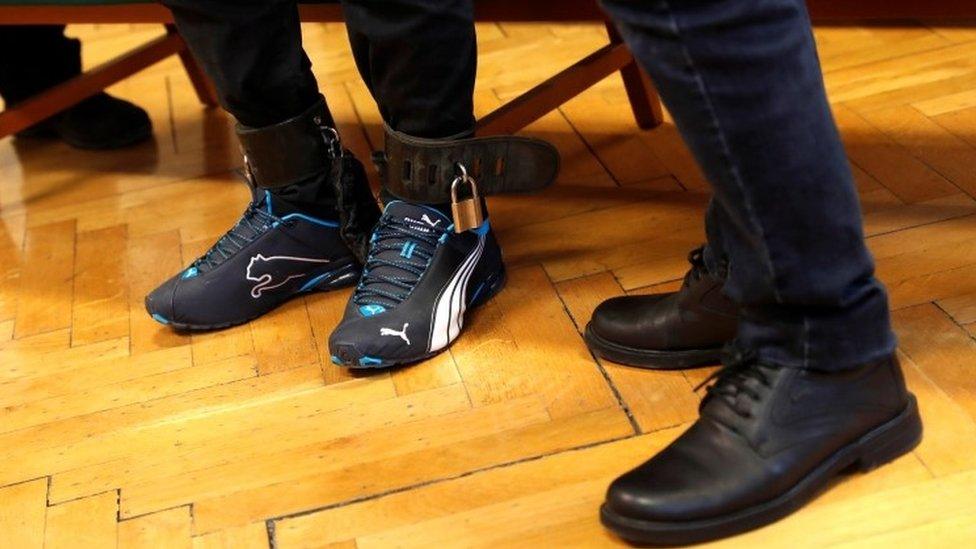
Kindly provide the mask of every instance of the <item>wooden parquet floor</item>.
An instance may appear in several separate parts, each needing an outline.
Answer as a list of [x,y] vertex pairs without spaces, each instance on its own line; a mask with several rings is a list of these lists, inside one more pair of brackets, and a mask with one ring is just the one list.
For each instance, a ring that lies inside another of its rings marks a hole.
[[[356,378],[330,364],[324,340],[340,315],[347,293],[309,295],[253,323],[210,335],[175,335],[146,317],[142,303],[145,293],[198,255],[238,217],[248,195],[231,170],[240,165],[230,120],[220,112],[204,112],[175,58],[112,88],[148,109],[156,126],[155,142],[117,153],[81,152],[58,143],[0,142],[0,547],[277,547],[620,546],[597,522],[597,509],[608,481],[668,443],[695,418],[698,398],[691,389],[711,371],[650,372],[594,361],[578,334],[596,303],[615,294],[674,288],[686,268],[685,253],[701,240],[706,185],[671,123],[648,133],[635,129],[619,77],[609,79],[533,125],[525,132],[554,141],[566,161],[559,183],[540,196],[492,199],[493,218],[510,268],[510,284],[498,298],[471,316],[466,333],[448,353],[410,368]],[[905,23],[897,27],[847,26],[817,28],[827,84],[860,189],[872,249],[890,293],[906,376],[920,400],[927,435],[916,451],[870,474],[844,478],[801,512],[775,525],[720,543],[729,546],[957,546],[976,539],[976,30]],[[606,42],[600,26],[490,25],[479,27],[482,51],[476,108],[483,113]],[[341,25],[307,26],[305,40],[348,146],[365,158],[381,136],[380,118],[353,65]],[[155,27],[72,27],[85,41],[86,65],[94,64],[159,32]]]

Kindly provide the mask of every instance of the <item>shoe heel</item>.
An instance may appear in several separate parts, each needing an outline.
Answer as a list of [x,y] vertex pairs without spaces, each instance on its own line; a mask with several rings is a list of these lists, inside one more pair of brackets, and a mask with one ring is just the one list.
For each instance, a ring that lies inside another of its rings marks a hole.
[[469,307],[474,308],[484,304],[500,292],[504,287],[507,281],[507,273],[503,266],[502,269],[488,278],[478,290],[470,302]]
[[918,411],[916,398],[909,394],[909,404],[899,415],[867,436],[861,443],[861,454],[853,464],[856,469],[862,472],[868,472],[913,450],[921,441],[923,429],[921,419]]
[[327,273],[320,275],[301,288],[300,292],[308,292],[327,291],[354,285],[358,282],[360,267],[355,263],[351,263]]

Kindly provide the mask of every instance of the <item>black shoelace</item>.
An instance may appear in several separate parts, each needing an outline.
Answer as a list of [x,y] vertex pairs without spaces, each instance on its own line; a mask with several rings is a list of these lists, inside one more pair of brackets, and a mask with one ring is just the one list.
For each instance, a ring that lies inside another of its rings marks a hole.
[[706,395],[702,402],[703,406],[710,398],[721,398],[740,416],[746,418],[752,417],[751,407],[748,402],[744,403],[738,396],[744,395],[754,403],[759,401],[763,395],[749,381],[757,381],[763,386],[769,387],[770,380],[759,363],[756,354],[752,351],[743,351],[732,348],[727,348],[723,360],[723,367],[712,374],[693,389],[697,391],[712,381],[716,382],[706,388]]
[[[427,268],[435,252],[439,240],[446,230],[430,227],[425,231],[406,222],[402,219],[383,217],[380,221],[373,235],[370,250],[363,273],[353,299],[357,305],[377,304],[385,307],[396,306],[407,298]],[[413,244],[408,258],[400,253],[406,243]],[[397,259],[390,259],[379,256],[388,252],[397,252]]]
[[[704,245],[689,252],[687,261],[691,264],[691,268],[685,276],[684,283],[686,286],[692,282],[701,280],[705,275],[710,273],[704,259]],[[717,266],[717,272],[712,274],[720,278],[725,278],[728,273],[728,264],[726,260],[722,258]]]
[[259,204],[252,202],[247,208],[237,223],[221,237],[217,241],[207,252],[193,263],[192,267],[208,269],[214,268],[248,245],[274,225],[287,222],[268,212]]
[[686,285],[691,279],[695,280],[699,280],[708,272],[704,260],[704,245],[689,252],[688,257],[688,261],[692,267],[686,275],[685,281]]

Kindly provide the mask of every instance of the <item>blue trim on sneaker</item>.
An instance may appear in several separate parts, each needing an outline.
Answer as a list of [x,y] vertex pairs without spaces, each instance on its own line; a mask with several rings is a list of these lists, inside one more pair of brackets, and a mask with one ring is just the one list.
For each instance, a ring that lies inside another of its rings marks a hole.
[[471,230],[480,236],[486,235],[490,230],[490,223],[488,219],[485,219],[482,224],[478,227]]
[[320,282],[327,277],[334,274],[332,271],[319,275],[315,277],[310,280],[299,289],[299,292],[304,292],[309,290],[313,288]]
[[365,304],[367,305],[362,305],[359,309],[360,314],[364,317],[369,317],[377,315],[386,311],[386,309],[384,306],[377,304]]
[[299,218],[318,225],[331,228],[338,228],[339,226],[338,222],[324,220],[312,217],[304,214],[298,213],[291,213],[280,218],[283,220],[288,220],[294,218]]
[[416,243],[411,241],[406,241],[403,246],[400,253],[400,256],[408,259],[412,258],[413,253],[416,247]]
[[[331,228],[339,228],[339,222],[320,219],[304,214],[296,212],[282,216],[280,220],[288,220],[293,218],[297,218],[305,220],[314,224]],[[265,195],[266,210],[269,215],[273,215],[271,193],[266,190]],[[275,227],[279,224],[276,222],[271,226]]]
[[446,242],[449,235],[453,233],[455,225],[452,223],[446,228],[444,232],[439,239],[439,243],[442,244]]
[[344,363],[343,362],[339,357],[335,355],[331,355],[331,362],[336,365],[341,365]]
[[384,364],[382,360],[378,358],[368,356],[364,356],[359,359],[359,364],[362,366],[379,365]]
[[468,303],[476,303],[481,294],[485,287],[487,281],[483,281],[477,288],[470,299]]
[[170,324],[170,321],[161,315],[157,313],[153,313],[152,312],[151,317],[158,322],[164,325],[166,325]]
[[199,272],[197,267],[194,266],[189,268],[185,271],[181,277],[181,279],[188,279],[197,276]]

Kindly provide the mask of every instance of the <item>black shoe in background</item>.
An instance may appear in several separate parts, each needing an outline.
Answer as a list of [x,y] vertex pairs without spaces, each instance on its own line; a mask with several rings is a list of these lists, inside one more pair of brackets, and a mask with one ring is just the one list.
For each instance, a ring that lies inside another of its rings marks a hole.
[[725,278],[724,273],[710,273],[705,266],[702,247],[688,254],[691,265],[680,291],[666,294],[628,296],[616,297],[603,302],[595,310],[585,330],[585,341],[594,354],[611,361],[629,365],[655,369],[678,369],[717,363],[720,359],[723,346],[735,336],[737,328],[738,307],[722,293]]
[[113,97],[105,93],[99,93],[79,103],[52,117],[18,133],[17,137],[38,138],[59,138],[72,146],[81,149],[105,150],[122,148],[147,140],[152,134],[152,125],[149,117],[143,109],[127,101]]
[[741,355],[718,373],[700,407],[700,418],[682,435],[653,458],[612,482],[601,510],[602,523],[624,539],[637,543],[667,545],[690,544],[725,537],[769,524],[799,509],[838,475],[847,470],[868,471],[911,451],[921,440],[922,426],[914,396],[907,391],[899,364],[894,357],[849,370],[833,372],[768,367]]

